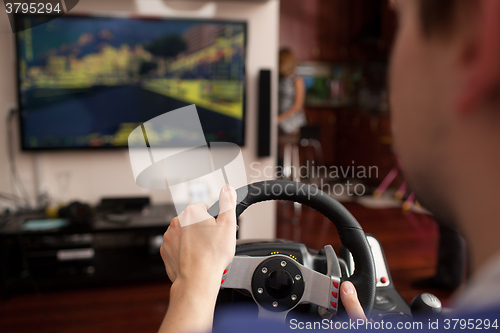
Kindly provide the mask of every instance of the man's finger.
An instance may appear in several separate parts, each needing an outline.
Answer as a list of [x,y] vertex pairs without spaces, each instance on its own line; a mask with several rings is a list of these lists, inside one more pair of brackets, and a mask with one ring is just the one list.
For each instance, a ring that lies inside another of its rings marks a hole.
[[229,185],[225,185],[222,189],[220,193],[219,200],[219,213],[217,223],[231,223],[236,224],[236,191]]
[[213,219],[207,212],[208,206],[205,202],[198,202],[197,203],[189,205],[178,217],[181,227],[183,227],[200,222],[208,220]]
[[347,312],[350,319],[353,320],[361,319],[366,320],[366,317],[362,308],[359,302],[356,290],[353,284],[348,281],[344,281],[341,286],[341,297],[342,303]]

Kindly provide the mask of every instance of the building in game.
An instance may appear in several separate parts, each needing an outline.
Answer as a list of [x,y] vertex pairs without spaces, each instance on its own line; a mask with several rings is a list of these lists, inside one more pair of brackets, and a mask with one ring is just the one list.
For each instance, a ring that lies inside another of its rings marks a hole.
[[211,45],[215,43],[218,37],[222,36],[224,33],[224,28],[221,26],[204,24],[200,24],[193,27],[185,31],[182,36],[187,45],[186,53],[189,54],[193,52],[197,51]]

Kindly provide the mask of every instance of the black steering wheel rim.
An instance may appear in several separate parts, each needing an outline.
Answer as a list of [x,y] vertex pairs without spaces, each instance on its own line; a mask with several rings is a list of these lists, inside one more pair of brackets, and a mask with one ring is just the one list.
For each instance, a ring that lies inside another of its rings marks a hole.
[[[290,181],[276,180],[253,183],[236,190],[239,203],[236,208],[236,216],[238,217],[250,206],[256,203],[272,200],[283,200],[301,203],[316,210],[329,219],[336,227],[342,244],[351,252],[355,263],[355,272],[348,278],[343,277],[342,280],[352,282],[356,289],[360,303],[364,310],[367,317],[371,314],[375,298],[376,280],[374,260],[364,232],[355,218],[342,204],[318,188],[306,184]],[[219,210],[218,201],[207,211],[213,216],[217,216]]]

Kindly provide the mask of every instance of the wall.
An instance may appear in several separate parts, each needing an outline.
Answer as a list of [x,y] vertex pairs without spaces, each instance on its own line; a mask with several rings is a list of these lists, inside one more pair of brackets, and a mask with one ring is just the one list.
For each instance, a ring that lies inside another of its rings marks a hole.
[[[200,1],[124,0],[86,0],[80,2],[72,12],[125,12],[138,14],[186,17],[197,17],[248,20],[247,61],[247,93],[245,146],[242,150],[248,176],[255,175],[249,167],[252,162],[260,162],[260,168],[274,165],[275,161],[274,157],[258,159],[256,155],[257,111],[257,89],[258,69],[263,68],[273,69],[273,96],[276,96],[277,78],[276,73],[278,41],[279,0],[270,0],[266,2],[236,1],[212,2]],[[17,121],[13,126],[15,141],[15,156],[21,177],[33,201],[36,191],[48,192],[52,198],[58,199],[61,195],[61,179],[67,177],[68,183],[66,200],[80,200],[94,204],[103,196],[127,196],[150,195],[154,203],[170,202],[171,198],[169,192],[157,190],[144,190],[135,185],[131,169],[127,150],[110,151],[82,152],[67,151],[61,152],[21,152],[19,148]],[[7,148],[5,120],[9,109],[16,106],[14,36],[10,29],[6,15],[0,15],[0,134],[0,191],[11,192]],[[275,203],[267,202],[247,210],[242,218],[240,232],[241,238],[269,238],[275,236]],[[275,156],[276,136],[274,131],[273,136],[273,156]],[[277,113],[277,100],[273,100],[273,114]]]
[[396,23],[395,16],[390,8],[388,0],[351,0],[347,1],[335,0],[288,0],[282,2],[280,10],[280,47],[289,47],[294,51],[300,61],[312,61],[341,62],[386,60],[389,52]]

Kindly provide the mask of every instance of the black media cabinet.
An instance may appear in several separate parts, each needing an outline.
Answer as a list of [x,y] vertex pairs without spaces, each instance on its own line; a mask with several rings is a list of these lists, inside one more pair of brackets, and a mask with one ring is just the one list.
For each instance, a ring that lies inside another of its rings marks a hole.
[[169,281],[159,253],[159,247],[163,235],[176,212],[173,206],[163,207],[161,217],[144,216],[140,211],[125,212],[128,216],[128,222],[124,223],[109,222],[105,218],[97,216],[88,225],[75,225],[47,231],[27,231],[22,227],[25,221],[31,219],[41,219],[39,215],[25,215],[11,218],[0,230],[0,290],[2,298],[7,298],[15,293],[123,284],[156,281]]

